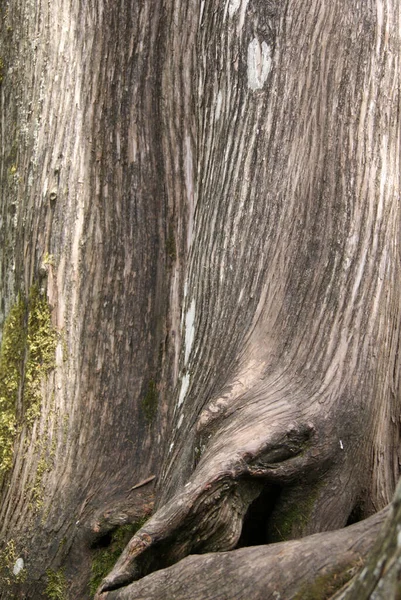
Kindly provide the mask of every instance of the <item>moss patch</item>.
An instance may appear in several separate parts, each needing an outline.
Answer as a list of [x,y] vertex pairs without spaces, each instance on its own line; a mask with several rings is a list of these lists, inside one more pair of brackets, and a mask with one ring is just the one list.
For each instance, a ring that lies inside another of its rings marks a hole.
[[155,418],[157,413],[158,405],[158,394],[157,387],[155,382],[152,378],[148,383],[145,395],[142,401],[142,407],[145,417],[147,421],[152,422]]
[[11,466],[13,458],[13,445],[17,429],[17,405],[20,392],[27,334],[25,325],[26,303],[19,297],[12,307],[4,324],[2,340],[0,351],[0,479]]
[[39,293],[37,286],[33,286],[29,294],[28,311],[27,336],[27,357],[24,376],[24,400],[26,411],[25,419],[29,425],[40,414],[41,396],[41,384],[44,377],[48,375],[51,370],[55,368],[55,355],[58,338],[57,330],[52,326],[51,319],[50,309],[45,295]]
[[58,571],[49,570],[46,572],[47,578],[47,585],[45,590],[46,598],[53,600],[68,600],[67,589],[67,583],[65,575],[63,569],[56,570]]
[[318,484],[314,490],[310,490],[305,497],[300,496],[297,501],[294,498],[287,506],[283,507],[277,515],[273,516],[271,524],[271,537],[270,542],[279,542],[291,539],[296,535],[297,537],[302,534],[311,518],[319,490]]
[[30,489],[31,489],[32,495],[30,503],[30,507],[35,510],[39,510],[43,507],[44,499],[44,489],[42,480],[45,473],[49,472],[52,467],[52,463],[49,462],[47,458],[45,458],[41,455],[37,465],[35,477],[34,482]]
[[20,294],[15,303],[11,308],[4,324],[2,340],[0,351],[0,478],[12,467],[14,441],[20,427],[25,423],[29,426],[40,415],[41,399],[41,388],[43,380],[55,366],[55,354],[58,338],[57,332],[51,323],[50,309],[45,295],[39,293],[37,286],[33,286],[26,301]]
[[149,517],[145,517],[132,524],[127,524],[117,528],[112,534],[110,542],[108,546],[104,548],[100,548],[95,551],[95,555],[92,562],[92,575],[89,583],[90,593],[90,597],[93,598],[97,589],[105,576],[111,571],[120,555],[131,538],[144,524]]

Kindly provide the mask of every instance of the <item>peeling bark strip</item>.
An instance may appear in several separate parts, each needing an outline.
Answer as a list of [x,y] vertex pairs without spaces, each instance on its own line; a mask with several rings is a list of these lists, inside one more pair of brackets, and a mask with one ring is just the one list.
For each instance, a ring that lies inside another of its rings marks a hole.
[[[399,475],[400,453],[399,341],[400,329],[400,10],[399,0],[309,0],[153,0],[39,1],[12,0],[0,7],[1,127],[0,315],[3,322],[17,296],[37,284],[46,292],[60,338],[53,372],[42,386],[42,407],[31,429],[24,427],[14,444],[14,464],[1,486],[0,536],[24,561],[25,583],[18,579],[2,595],[43,596],[48,584],[46,570],[63,568],[72,597],[86,597],[97,544],[106,546],[119,524],[132,524],[150,511],[153,491],[134,485],[157,473],[157,511],[132,539],[100,589],[105,593],[174,563],[192,552],[209,553],[334,529],[372,514],[389,502]],[[244,570],[251,550],[238,550]],[[261,533],[256,542],[252,520]]]
[[153,481],[154,481],[155,477],[154,475],[153,475],[138,483],[132,487],[130,491],[132,491],[139,488],[144,486]]

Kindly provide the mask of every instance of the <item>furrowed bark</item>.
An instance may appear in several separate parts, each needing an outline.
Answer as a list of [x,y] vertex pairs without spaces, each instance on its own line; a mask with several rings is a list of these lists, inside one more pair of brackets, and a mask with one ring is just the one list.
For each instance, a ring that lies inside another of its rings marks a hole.
[[[156,512],[132,539],[101,588],[104,592],[176,562],[190,553],[227,550],[254,543],[254,534],[245,531],[257,512],[263,543],[335,529],[372,514],[390,502],[399,473],[400,423],[399,355],[400,311],[400,8],[398,0],[370,0],[350,6],[345,1],[253,0],[94,2],[55,0],[51,5],[11,0],[1,10],[1,192],[0,313],[4,334],[17,297],[28,300],[34,288],[50,306],[52,331],[57,341],[52,364],[37,360],[40,410],[27,422],[33,342],[26,341],[16,368],[14,463],[1,482],[0,540],[24,559],[26,579],[0,594],[45,595],[50,575],[62,568],[73,597],[87,597],[92,558],[101,546],[110,544],[119,525],[136,524],[156,506]],[[22,339],[32,312],[32,302],[22,310]],[[232,554],[247,557],[247,548]]]
[[[221,549],[235,548],[242,526],[226,523],[218,482],[226,481],[227,499],[243,479],[279,486],[278,501],[268,501],[265,517],[268,541],[343,527],[348,521],[368,516],[390,501],[399,473],[399,263],[398,259],[399,211],[399,106],[400,6],[394,2],[370,2],[350,7],[341,2],[305,4],[294,0],[285,4],[234,3],[201,5],[196,55],[199,59],[197,167],[187,173],[193,176],[196,206],[187,277],[184,284],[183,345],[170,444],[158,490],[159,510],[131,542],[100,590],[116,588],[195,551],[214,549],[214,530],[222,524]],[[215,510],[201,510],[211,490],[216,492]]]
[[[396,366],[399,332],[397,243],[399,216],[399,124],[397,117],[400,101],[393,53],[399,54],[399,6],[389,3],[369,3],[358,9],[345,8],[341,2],[302,5],[294,0],[281,9],[271,2],[263,8],[256,4],[231,14],[218,5],[203,9],[197,55],[207,57],[200,75],[204,111],[200,110],[196,218],[191,250],[184,321],[186,334],[170,461],[161,484],[165,501],[194,467],[192,453],[201,453],[202,441],[189,442],[196,427],[206,440],[210,430],[229,420],[233,411],[246,411],[247,403],[253,402],[252,414],[272,421],[277,413],[284,420],[324,420],[328,413],[340,427],[326,436],[334,446],[324,451],[344,457],[366,456],[370,466],[384,450],[388,465],[380,470],[383,481],[364,481],[371,491],[371,510],[390,501],[395,483],[394,469],[397,462],[392,446],[385,451],[385,439],[393,439],[397,426],[398,387],[381,377],[390,364]],[[262,87],[254,89],[251,49],[258,44],[267,75]],[[347,421],[363,409],[366,421],[359,417],[357,431],[347,430]],[[213,51],[218,47],[219,68],[211,69]],[[372,453],[362,445],[373,437],[376,450]],[[378,421],[390,429],[386,433],[375,425]],[[390,97],[383,98],[382,88],[391,89]],[[376,414],[379,405],[387,414]],[[379,393],[383,402],[373,402]],[[263,61],[263,50],[271,59]]]
[[[91,574],[92,543],[120,524],[135,522],[151,511],[154,502],[153,483],[135,491],[132,486],[157,472],[159,440],[164,428],[165,392],[172,376],[170,356],[174,356],[174,347],[166,348],[167,312],[172,259],[166,248],[173,211],[180,215],[179,199],[166,201],[163,159],[159,141],[161,69],[157,66],[164,47],[160,42],[162,10],[161,2],[83,2],[79,0],[29,3],[13,0],[1,7],[1,36],[2,77],[1,90],[1,260],[2,322],[11,311],[18,293],[26,298],[35,284],[47,299],[58,342],[52,367],[40,381],[42,399],[39,413],[30,426],[26,422],[26,378],[20,386],[23,403],[14,444],[14,464],[1,483],[0,535],[4,548],[15,547],[15,556],[24,559],[26,582],[16,587],[35,599],[46,593],[48,569],[56,574],[62,566],[73,596],[82,598],[88,595],[87,581]],[[1,585],[0,597],[16,593]]]

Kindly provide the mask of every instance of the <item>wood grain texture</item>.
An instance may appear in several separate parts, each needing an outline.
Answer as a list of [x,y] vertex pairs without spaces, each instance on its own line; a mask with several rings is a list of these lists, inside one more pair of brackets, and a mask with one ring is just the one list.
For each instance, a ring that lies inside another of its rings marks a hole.
[[132,485],[155,473],[163,424],[164,392],[172,372],[166,360],[165,344],[171,260],[166,250],[169,214],[174,212],[174,202],[168,205],[163,174],[162,148],[159,142],[161,72],[157,65],[162,52],[161,31],[162,5],[157,2],[88,3],[59,1],[52,3],[13,0],[2,8],[2,59],[4,63],[2,89],[1,260],[2,315],[4,319],[18,292],[28,295],[31,284],[39,282],[51,305],[53,323],[60,333],[55,367],[44,388],[41,415],[30,430],[23,426],[14,446],[15,467],[3,483],[0,517],[1,540],[15,539],[30,577],[28,591],[38,597],[44,587],[46,568],[58,569],[68,553],[78,555],[68,563],[76,578],[70,592],[81,598],[88,590],[75,571],[80,569],[86,581],[91,571],[87,548],[93,534],[92,524],[107,515],[111,523],[117,514],[134,521],[150,510],[153,502],[152,487],[132,492]]
[[308,590],[314,590],[315,598],[328,598],[331,591],[342,586],[343,580],[352,577],[352,573],[363,565],[367,555],[384,520],[385,514],[379,514],[363,522],[345,529],[327,534],[316,534],[297,541],[241,549],[230,552],[189,556],[175,565],[152,574],[124,588],[104,594],[105,600],[161,600],[195,598],[202,600],[238,600],[248,597],[258,600],[300,600],[307,597]]
[[[287,536],[293,537],[344,526],[355,509],[365,517],[389,503],[399,474],[399,276],[400,88],[399,84],[400,8],[396,2],[370,2],[350,7],[341,2],[294,2],[284,3],[200,3],[196,48],[198,80],[196,167],[189,169],[196,203],[184,292],[180,370],[168,453],[158,488],[158,511],[131,542],[104,584],[104,590],[119,586],[199,549],[233,549],[240,534],[244,508],[239,519],[226,520],[226,500],[247,476],[281,485],[281,497],[270,518],[275,531],[293,515],[302,498],[309,506],[306,520],[294,519]],[[192,66],[187,69],[188,82],[193,83]]]
[[[199,63],[198,168],[193,170],[196,208],[182,325],[186,328],[169,461],[160,485],[162,502],[173,495],[192,472],[195,456],[209,446],[208,460],[221,465],[220,449],[226,456],[259,435],[266,442],[268,427],[286,428],[291,422],[315,424],[320,457],[353,472],[354,490],[347,486],[351,504],[363,489],[368,490],[367,514],[390,501],[398,475],[399,392],[398,386],[399,294],[399,104],[399,6],[391,2],[369,2],[352,9],[339,2],[307,4],[293,1],[279,7],[276,3],[245,3],[230,18],[230,4],[202,5],[196,55],[205,59]],[[247,50],[254,39],[272,49],[271,69],[261,90],[249,89]]]
[[[25,295],[38,282],[50,302],[53,323],[60,333],[55,368],[43,385],[42,413],[31,429],[23,424],[15,442],[13,469],[1,484],[0,539],[15,539],[27,565],[29,594],[44,593],[46,569],[65,566],[73,595],[85,597],[94,541],[120,523],[137,521],[153,506],[153,485],[132,489],[156,473],[156,513],[132,541],[108,581],[124,583],[195,551],[225,550],[236,547],[247,507],[266,484],[280,487],[281,495],[268,521],[276,533],[289,520],[285,538],[343,527],[354,510],[363,518],[389,503],[399,476],[400,420],[399,358],[400,312],[400,8],[398,0],[368,0],[351,5],[343,0],[288,0],[162,1],[55,0],[51,3],[11,0],[1,9],[0,54],[3,63],[1,89],[0,323],[4,321],[19,291]],[[310,507],[304,520],[290,519],[301,498]]]

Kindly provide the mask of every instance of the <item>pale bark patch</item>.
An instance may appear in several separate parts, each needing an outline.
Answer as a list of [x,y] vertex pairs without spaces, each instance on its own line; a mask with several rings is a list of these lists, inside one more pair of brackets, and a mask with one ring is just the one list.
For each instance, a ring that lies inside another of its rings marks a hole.
[[187,312],[186,311],[185,324],[185,363],[187,366],[194,341],[195,333],[195,317],[196,309],[195,300],[193,299]]
[[263,88],[271,69],[271,47],[264,41],[260,44],[259,39],[255,38],[250,43],[248,47],[248,59],[247,63],[248,83],[248,87],[253,90],[258,90]]

